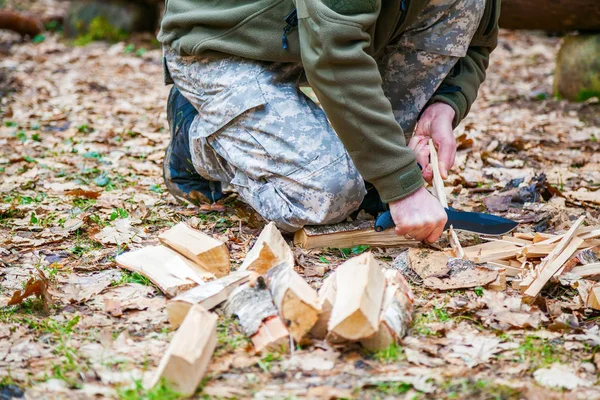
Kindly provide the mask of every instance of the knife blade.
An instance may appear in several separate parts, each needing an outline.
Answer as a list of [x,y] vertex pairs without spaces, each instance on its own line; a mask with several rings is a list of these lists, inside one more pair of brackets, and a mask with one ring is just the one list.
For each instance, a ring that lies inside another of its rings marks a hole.
[[[459,211],[449,207],[445,209],[448,220],[443,230],[449,229],[451,225],[456,230],[460,230],[472,232],[480,234],[491,235],[500,235],[508,233],[518,226],[517,222],[501,217],[490,214],[471,212]],[[395,226],[389,210],[378,216],[375,223],[375,231],[380,232],[389,229]]]

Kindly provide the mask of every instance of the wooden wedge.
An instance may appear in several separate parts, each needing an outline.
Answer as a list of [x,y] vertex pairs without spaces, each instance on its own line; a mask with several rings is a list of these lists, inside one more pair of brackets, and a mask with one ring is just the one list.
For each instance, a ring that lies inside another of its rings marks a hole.
[[393,343],[398,343],[405,335],[412,321],[412,312],[414,297],[409,285],[399,271],[395,270],[385,270],[386,282],[386,286],[380,314],[379,328],[375,335],[369,338],[361,340],[361,344],[366,348],[370,350],[380,350],[388,348]]
[[180,294],[167,302],[166,308],[168,319],[171,325],[175,327],[180,325],[189,311],[195,304],[200,304],[205,310],[210,310],[225,301],[233,290],[237,287],[247,282],[250,274],[248,271],[236,271],[231,274],[205,284],[201,286],[197,286]]
[[321,310],[319,304],[317,292],[298,274],[288,262],[284,262],[269,270],[266,276],[268,286],[280,316],[285,323],[290,333],[296,342],[300,342],[303,337],[311,330],[317,321]]
[[191,228],[186,223],[182,222],[159,235],[159,240],[165,245],[171,248],[196,263],[207,271],[211,272],[217,277],[221,277],[230,273],[230,261],[229,254],[226,244],[198,230]]
[[138,273],[146,277],[153,283],[168,297],[173,297],[200,284],[204,284],[206,281],[214,279],[214,275],[172,250],[164,246],[148,246],[141,249],[121,254],[115,258],[115,262],[121,267],[130,271]]
[[379,315],[386,283],[385,277],[377,261],[369,251],[344,262],[336,271],[336,281],[337,293],[328,326],[328,330],[345,339],[357,341],[374,335],[379,330]]
[[193,395],[201,382],[215,349],[217,342],[217,315],[204,310],[201,306],[195,305],[189,311],[185,319],[175,334],[162,359],[151,383],[151,387],[157,386],[163,378],[172,386],[173,390],[187,397]]
[[285,263],[293,267],[294,263],[294,259],[292,251],[273,222],[267,224],[257,239],[254,245],[247,255],[239,270],[254,271],[261,275],[266,273],[268,270],[281,263]]

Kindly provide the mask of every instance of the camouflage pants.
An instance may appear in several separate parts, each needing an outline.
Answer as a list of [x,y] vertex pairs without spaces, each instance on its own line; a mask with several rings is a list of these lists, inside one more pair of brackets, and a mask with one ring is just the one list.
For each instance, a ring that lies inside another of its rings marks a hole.
[[[294,231],[305,225],[333,223],[343,220],[359,206],[366,192],[364,182],[321,109],[298,89],[303,79],[302,65],[265,62],[235,57],[180,57],[172,48],[164,47],[165,58],[171,77],[181,92],[199,111],[190,129],[192,161],[199,174],[208,179],[221,181],[233,187],[246,202],[265,218],[274,222],[283,230]],[[483,13],[484,0],[431,0],[417,22],[407,29],[396,43],[390,45],[379,63],[386,95],[392,104],[395,116],[407,136],[411,135],[421,111],[458,59],[464,56]]]

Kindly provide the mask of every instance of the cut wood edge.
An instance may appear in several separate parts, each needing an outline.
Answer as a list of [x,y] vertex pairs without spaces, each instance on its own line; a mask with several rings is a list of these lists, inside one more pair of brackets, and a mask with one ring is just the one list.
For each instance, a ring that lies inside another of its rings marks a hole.
[[385,277],[377,261],[370,252],[368,252],[348,260],[336,269],[336,283],[337,291],[328,326],[329,331],[345,339],[356,341],[367,338],[375,334],[379,327],[379,316],[386,283]]
[[124,253],[116,257],[115,261],[121,268],[138,273],[146,277],[162,291],[167,297],[171,298],[196,286],[200,283],[204,284],[206,280],[214,279],[214,274],[204,270],[194,263],[169,248],[160,246],[147,246],[141,249]]
[[235,271],[229,275],[207,283],[201,286],[197,286],[180,294],[167,302],[166,309],[169,322],[173,327],[178,327],[182,322],[189,311],[195,304],[201,305],[204,309],[209,310],[224,302],[235,288],[245,283],[249,280],[250,273],[246,271]]
[[335,271],[324,280],[322,285],[318,292],[319,304],[321,311],[315,324],[311,330],[310,335],[315,338],[322,340],[326,338],[328,331],[328,324],[335,299],[337,290],[336,287],[336,280]]
[[202,268],[213,273],[216,277],[220,277],[228,275],[230,271],[230,260],[229,253],[226,244],[196,229],[192,228],[185,223],[181,222],[168,230],[159,235],[159,241],[197,264]]
[[274,303],[278,310],[281,318],[286,324],[291,335],[297,343],[311,330],[317,321],[321,310],[317,293],[287,262],[283,262],[270,270],[267,274],[267,282],[273,298]]
[[289,346],[289,336],[290,334],[283,322],[279,316],[271,316],[264,320],[255,334],[250,337],[251,341],[253,344],[255,352],[259,353],[265,350],[270,350],[285,351]]
[[248,253],[244,261],[240,267],[240,270],[254,271],[260,274],[264,274],[273,267],[284,262],[293,267],[294,263],[294,257],[290,247],[286,242],[274,223],[270,222],[263,229],[252,248]]
[[217,315],[204,310],[201,306],[195,305],[190,310],[186,318],[175,334],[162,359],[152,380],[151,387],[157,386],[163,379],[169,382],[173,390],[185,396],[190,396],[194,394],[206,371],[217,344]]

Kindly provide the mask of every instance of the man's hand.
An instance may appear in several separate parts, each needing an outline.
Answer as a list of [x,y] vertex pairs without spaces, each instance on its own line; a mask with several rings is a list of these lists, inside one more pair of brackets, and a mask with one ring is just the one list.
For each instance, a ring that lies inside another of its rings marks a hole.
[[396,225],[395,230],[396,234],[406,236],[420,241],[425,240],[426,242],[433,243],[440,237],[443,232],[447,219],[446,213],[436,197],[430,194],[426,189],[422,187],[408,197],[389,203],[390,210],[392,218]]
[[439,168],[442,179],[446,179],[448,175],[448,171],[452,168],[455,158],[457,145],[453,132],[452,124],[455,113],[453,109],[448,105],[444,103],[434,103],[427,107],[422,114],[418,122],[413,136],[409,142],[408,147],[414,150],[417,156],[417,161],[423,168],[423,177],[427,182],[431,183],[433,176],[433,172],[429,162],[429,146],[427,145],[429,138],[432,138],[435,146],[438,151],[439,161]]

